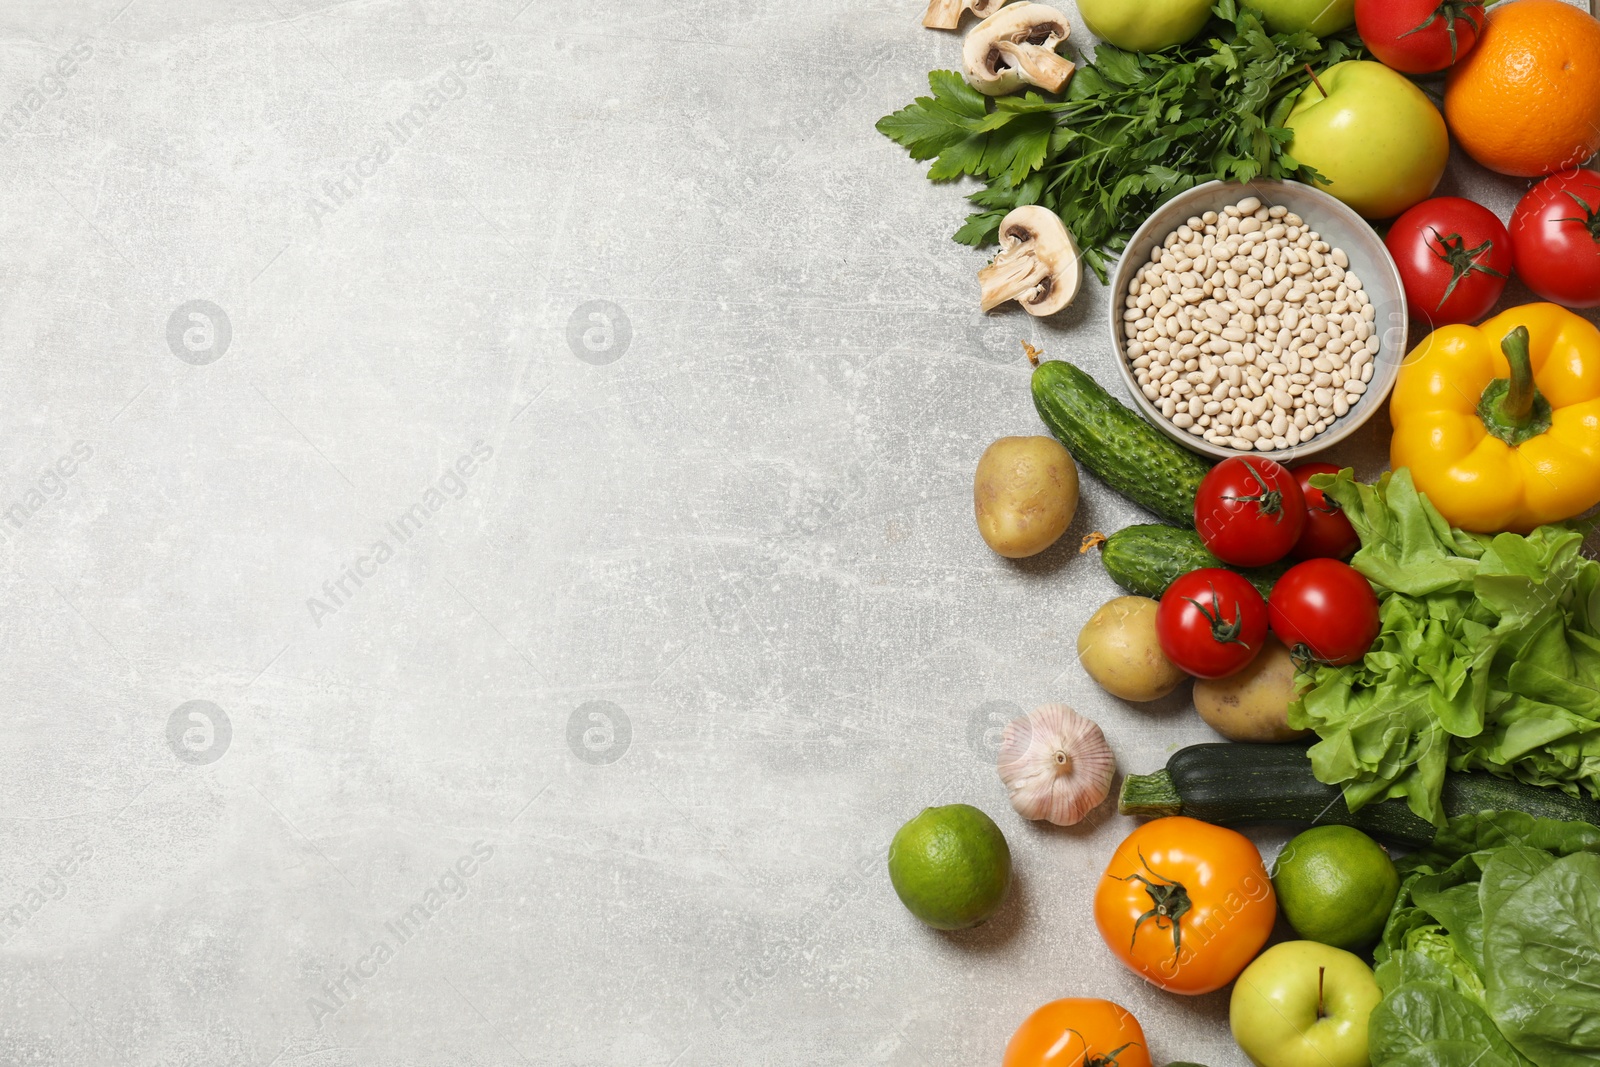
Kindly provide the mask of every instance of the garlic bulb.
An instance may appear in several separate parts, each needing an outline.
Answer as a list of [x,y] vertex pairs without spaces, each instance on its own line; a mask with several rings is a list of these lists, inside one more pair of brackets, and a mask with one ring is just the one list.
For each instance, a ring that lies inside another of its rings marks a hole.
[[1045,704],[1005,725],[998,757],[998,773],[1009,790],[1012,806],[1024,818],[1068,826],[1078,823],[1107,797],[1116,769],[1114,757],[1099,726],[1064,704]]

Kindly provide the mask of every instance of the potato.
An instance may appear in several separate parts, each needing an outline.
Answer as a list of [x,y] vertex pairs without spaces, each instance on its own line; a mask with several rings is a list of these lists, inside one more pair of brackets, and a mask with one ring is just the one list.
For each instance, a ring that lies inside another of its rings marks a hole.
[[1110,600],[1089,619],[1080,632],[1077,644],[1080,659],[1090,676],[1107,691],[1126,700],[1144,702],[1158,699],[1173,691],[1187,675],[1168,660],[1162,651],[1156,632],[1157,601],[1145,597],[1125,596]]
[[974,483],[975,516],[981,537],[994,551],[1008,558],[1025,558],[1045,551],[1063,535],[1074,517],[1080,497],[1077,470],[1069,452],[1053,437],[1004,437],[988,447],[978,463]]
[[1305,736],[1310,731],[1295,731],[1287,725],[1287,709],[1294,697],[1298,683],[1296,670],[1289,650],[1274,637],[1269,636],[1267,644],[1253,662],[1241,672],[1223,679],[1197,681],[1194,690],[1194,703],[1202,719],[1220,734],[1232,741],[1265,743],[1289,741]]

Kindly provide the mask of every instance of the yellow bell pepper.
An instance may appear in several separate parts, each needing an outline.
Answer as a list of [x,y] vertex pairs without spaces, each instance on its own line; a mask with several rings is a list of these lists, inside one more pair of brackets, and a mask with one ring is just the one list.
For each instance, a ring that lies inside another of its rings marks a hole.
[[1404,360],[1391,400],[1391,465],[1410,467],[1416,485],[1451,524],[1474,532],[1527,532],[1537,525],[1572,518],[1600,502],[1600,329],[1580,316],[1546,302],[1511,309],[1477,327],[1452,325],[1434,331]]

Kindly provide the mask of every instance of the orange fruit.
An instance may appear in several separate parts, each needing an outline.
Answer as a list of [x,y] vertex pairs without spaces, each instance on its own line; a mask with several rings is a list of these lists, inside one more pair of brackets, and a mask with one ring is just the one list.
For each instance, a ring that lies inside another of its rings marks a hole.
[[1581,164],[1600,150],[1600,20],[1560,0],[1517,0],[1489,9],[1487,25],[1474,48],[1448,74],[1444,110],[1450,128],[1464,149],[1482,165],[1503,174],[1533,178]]

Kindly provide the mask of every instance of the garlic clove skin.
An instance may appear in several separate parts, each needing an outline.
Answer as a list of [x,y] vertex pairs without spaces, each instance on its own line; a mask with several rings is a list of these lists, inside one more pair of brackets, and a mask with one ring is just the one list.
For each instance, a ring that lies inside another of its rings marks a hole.
[[1045,704],[1005,725],[998,757],[998,773],[1010,792],[1011,804],[1020,816],[1032,820],[1045,820],[1060,826],[1074,826],[1106,799],[1116,772],[1115,758],[1099,726],[1065,704]]

